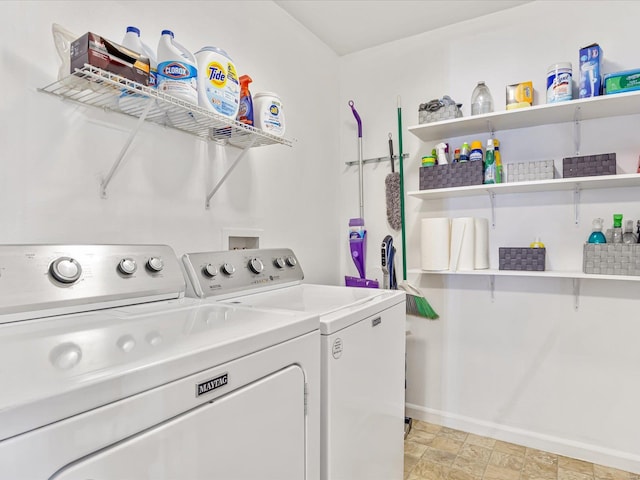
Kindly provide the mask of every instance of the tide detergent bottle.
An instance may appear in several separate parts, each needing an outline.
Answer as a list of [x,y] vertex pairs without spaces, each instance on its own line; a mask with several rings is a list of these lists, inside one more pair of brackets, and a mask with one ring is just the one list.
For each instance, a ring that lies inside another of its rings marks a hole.
[[195,56],[181,45],[175,41],[173,32],[169,30],[163,30],[159,41],[157,55],[158,66],[157,77],[157,87],[159,92],[165,93],[189,103],[198,104],[197,83],[197,66]]
[[238,113],[240,100],[240,85],[235,65],[227,53],[218,47],[206,46],[194,54],[199,68],[198,85],[199,106],[216,113],[235,120]]

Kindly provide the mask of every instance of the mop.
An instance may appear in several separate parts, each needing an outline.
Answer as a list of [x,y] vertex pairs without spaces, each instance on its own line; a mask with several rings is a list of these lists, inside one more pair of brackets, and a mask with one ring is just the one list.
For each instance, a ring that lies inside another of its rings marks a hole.
[[400,97],[398,97],[397,117],[398,121],[399,159],[400,193],[401,228],[402,238],[402,252],[403,274],[403,281],[398,286],[406,292],[406,310],[407,314],[424,317],[430,319],[438,319],[439,315],[435,312],[425,297],[423,297],[418,289],[407,282],[406,253],[406,224],[404,200],[404,180],[403,157],[402,126],[402,115],[401,110]]
[[345,282],[346,286],[374,288],[379,288],[379,284],[377,280],[371,280],[366,278],[366,232],[364,221],[363,171],[362,134],[362,124],[361,119],[354,106],[354,102],[351,99],[348,103],[357,122],[358,126],[358,155],[359,177],[359,187],[360,217],[349,219],[349,225],[350,231],[349,240],[351,255],[360,276],[359,277],[345,276]]

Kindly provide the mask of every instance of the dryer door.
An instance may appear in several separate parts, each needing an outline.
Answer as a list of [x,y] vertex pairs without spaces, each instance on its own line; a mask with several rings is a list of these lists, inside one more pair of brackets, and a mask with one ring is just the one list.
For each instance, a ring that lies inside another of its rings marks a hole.
[[291,366],[213,401],[203,405],[61,469],[51,480],[104,480],[123,479],[184,480],[189,479],[260,480],[305,479],[305,413],[304,374],[298,366]]

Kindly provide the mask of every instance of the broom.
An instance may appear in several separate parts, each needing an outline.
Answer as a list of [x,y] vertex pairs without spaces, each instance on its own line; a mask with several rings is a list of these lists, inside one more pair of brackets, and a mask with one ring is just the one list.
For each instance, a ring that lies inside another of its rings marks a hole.
[[401,221],[402,247],[403,281],[398,286],[406,292],[406,313],[411,315],[423,317],[429,319],[438,319],[439,315],[435,312],[425,297],[423,297],[418,289],[407,282],[406,253],[406,227],[404,197],[404,181],[403,158],[402,123],[402,117],[400,97],[398,96],[397,116],[398,120],[399,162],[400,184],[400,205]]

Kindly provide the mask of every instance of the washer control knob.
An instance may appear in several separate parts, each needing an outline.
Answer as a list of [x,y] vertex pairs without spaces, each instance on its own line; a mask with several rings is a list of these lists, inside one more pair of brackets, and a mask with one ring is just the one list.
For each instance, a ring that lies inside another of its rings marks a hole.
[[136,272],[137,268],[137,264],[135,260],[131,258],[124,258],[119,262],[118,269],[122,274],[127,275],[131,275]]
[[81,265],[74,259],[69,257],[59,257],[51,263],[49,270],[54,279],[62,283],[69,284],[76,282],[80,278],[82,271]]
[[291,256],[290,256],[286,258],[286,264],[290,267],[294,267],[297,265],[297,261],[295,257]]
[[218,268],[211,264],[209,263],[203,267],[203,273],[206,277],[211,278],[215,277],[218,273]]
[[274,265],[279,269],[281,269],[285,267],[285,260],[281,257],[277,257],[274,261]]
[[228,276],[230,276],[234,274],[236,269],[233,265],[233,264],[228,263],[224,263],[221,268],[222,273]]
[[264,269],[264,265],[260,259],[258,258],[253,258],[249,261],[248,265],[249,269],[254,273],[257,274],[261,273]]
[[164,268],[164,264],[161,258],[159,257],[151,257],[147,262],[146,267],[152,272],[160,272]]

